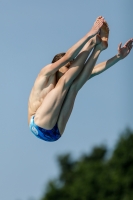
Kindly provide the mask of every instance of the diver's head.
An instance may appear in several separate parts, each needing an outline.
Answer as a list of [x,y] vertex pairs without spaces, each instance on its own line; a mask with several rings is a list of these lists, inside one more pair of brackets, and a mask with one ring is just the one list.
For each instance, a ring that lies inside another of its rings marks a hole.
[[[62,52],[64,53],[60,53],[56,55],[55,55],[52,61],[52,63],[56,62],[57,61],[63,57],[66,53]],[[63,66],[69,68],[71,64],[72,64],[74,59],[71,61],[70,61],[65,65]]]
[[[63,66],[57,71],[57,80],[59,80],[68,70],[73,61],[70,61]],[[57,61],[63,57],[66,53],[62,52],[64,53],[60,53],[56,55],[55,55],[52,61],[52,63],[56,62]]]
[[57,61],[63,57],[66,53],[62,52],[64,53],[60,53],[56,55],[55,55],[52,61],[52,63],[56,62]]

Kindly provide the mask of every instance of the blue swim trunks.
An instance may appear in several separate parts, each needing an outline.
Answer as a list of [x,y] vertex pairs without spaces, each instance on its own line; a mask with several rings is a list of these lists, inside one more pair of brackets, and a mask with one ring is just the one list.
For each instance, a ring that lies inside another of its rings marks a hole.
[[57,124],[50,130],[46,130],[46,129],[40,127],[34,123],[34,116],[32,116],[31,119],[30,124],[29,126],[32,133],[37,137],[41,139],[46,141],[51,142],[58,140],[61,136],[59,132]]

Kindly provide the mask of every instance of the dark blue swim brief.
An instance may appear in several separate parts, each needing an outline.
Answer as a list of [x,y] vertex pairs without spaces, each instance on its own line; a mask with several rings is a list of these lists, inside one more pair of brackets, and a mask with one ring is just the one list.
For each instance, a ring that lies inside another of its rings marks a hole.
[[34,123],[34,116],[32,116],[31,119],[29,126],[32,133],[37,137],[41,139],[46,141],[51,142],[58,140],[61,136],[59,131],[58,128],[57,123],[51,130],[47,130],[45,129],[40,127]]

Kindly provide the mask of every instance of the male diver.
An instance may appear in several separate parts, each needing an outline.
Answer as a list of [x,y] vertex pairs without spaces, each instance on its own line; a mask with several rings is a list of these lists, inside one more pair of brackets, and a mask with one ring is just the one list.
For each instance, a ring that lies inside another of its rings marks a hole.
[[[95,64],[101,52],[107,48],[108,44],[109,28],[107,23],[103,17],[99,16],[96,20],[93,26],[89,32],[80,40],[74,45],[65,53],[61,53],[56,55],[51,63],[46,66],[41,70],[36,79],[33,87],[30,94],[28,108],[28,121],[31,132],[40,139],[51,142],[59,139],[63,133],[68,120],[71,114],[76,96],[78,92],[85,83],[91,78],[101,73],[112,66],[119,61],[127,56],[130,52],[132,48],[133,39],[128,40],[122,48],[122,43],[118,47],[118,52],[115,56],[110,59],[95,66]],[[91,56],[88,58],[89,54]]]

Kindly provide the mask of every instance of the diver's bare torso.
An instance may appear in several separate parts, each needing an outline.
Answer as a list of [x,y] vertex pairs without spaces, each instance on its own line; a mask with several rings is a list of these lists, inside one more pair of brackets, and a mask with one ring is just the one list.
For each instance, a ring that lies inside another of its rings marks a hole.
[[[36,79],[33,87],[30,94],[28,105],[28,125],[30,122],[30,120],[33,115],[35,115],[35,114],[37,110],[41,105],[43,101],[46,96],[51,90],[55,88],[56,84],[61,77],[68,69],[68,68],[64,67],[66,68],[62,71],[64,72],[59,72],[59,71],[54,74],[49,76],[45,76],[43,72],[42,74],[42,70],[41,70]],[[50,64],[45,67],[52,65]]]

